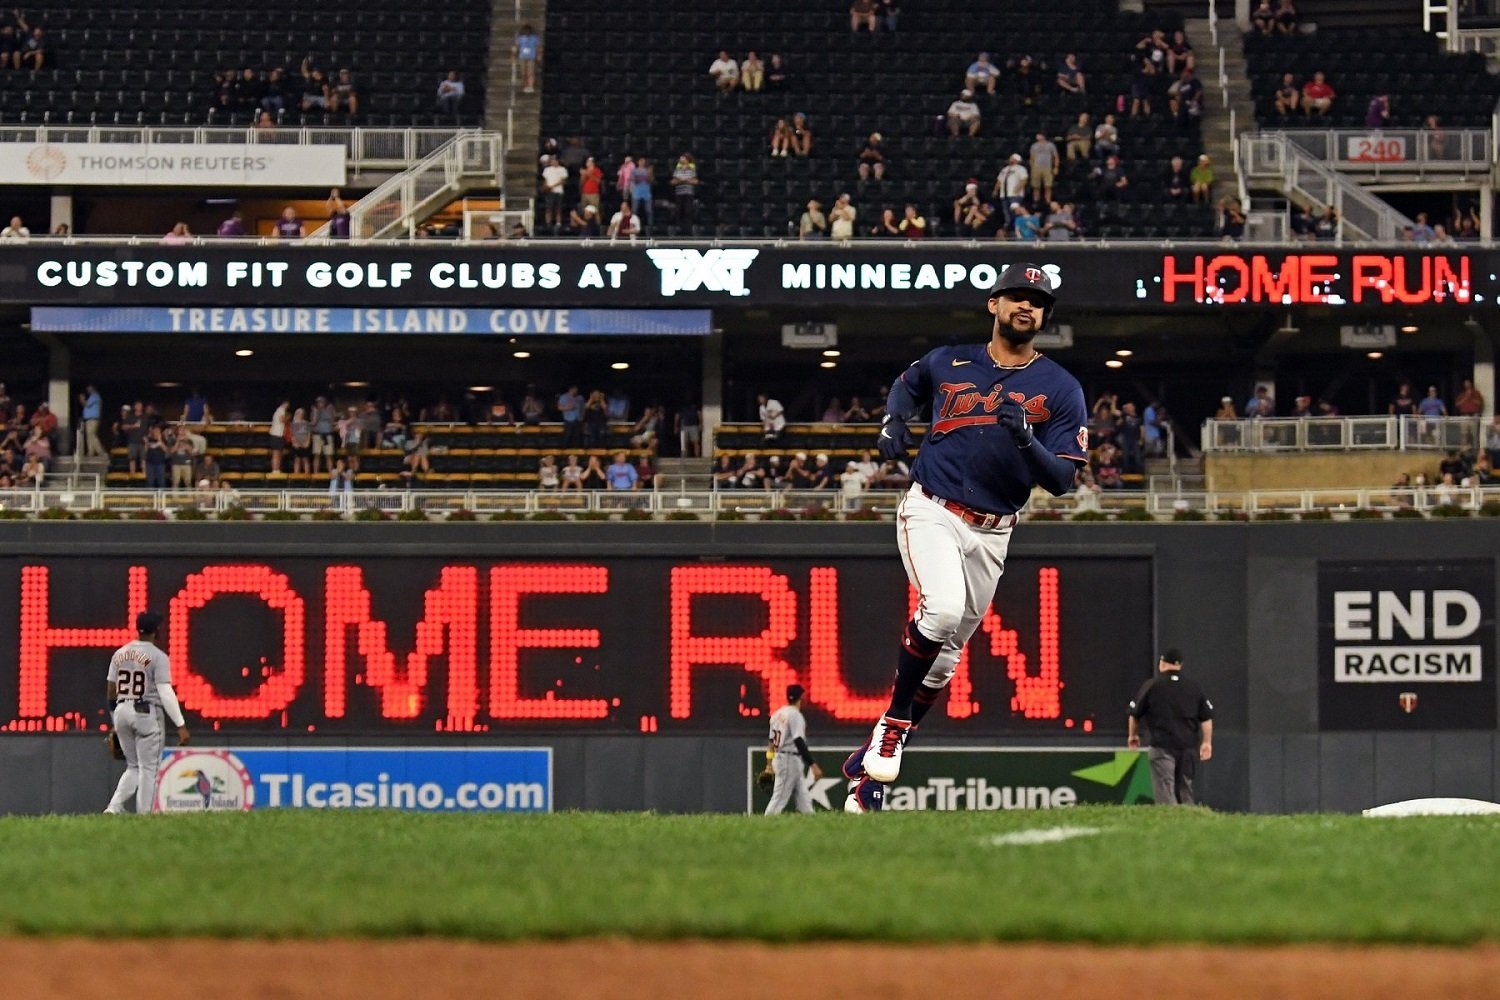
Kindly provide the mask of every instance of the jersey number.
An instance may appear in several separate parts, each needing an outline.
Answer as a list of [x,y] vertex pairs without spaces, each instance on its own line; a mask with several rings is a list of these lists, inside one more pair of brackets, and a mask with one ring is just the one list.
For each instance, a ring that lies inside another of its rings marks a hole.
[[120,670],[117,675],[117,698],[122,699],[143,699],[146,695],[147,673],[142,670]]

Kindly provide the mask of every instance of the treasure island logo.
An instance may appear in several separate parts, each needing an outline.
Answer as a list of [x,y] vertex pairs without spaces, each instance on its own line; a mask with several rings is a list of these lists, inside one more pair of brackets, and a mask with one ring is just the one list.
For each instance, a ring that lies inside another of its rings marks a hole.
[[180,750],[172,753],[159,777],[157,787],[157,806],[160,811],[171,812],[222,810],[248,810],[254,806],[254,782],[245,766],[232,752],[225,750]]

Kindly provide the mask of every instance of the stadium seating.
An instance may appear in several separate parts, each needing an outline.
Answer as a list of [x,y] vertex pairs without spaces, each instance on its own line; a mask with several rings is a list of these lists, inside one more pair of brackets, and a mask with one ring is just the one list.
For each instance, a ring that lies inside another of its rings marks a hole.
[[[962,0],[931,0],[903,12],[897,32],[851,35],[846,4],[808,5],[798,0],[750,0],[727,7],[670,0],[651,6],[649,18],[603,0],[553,0],[548,5],[542,135],[556,137],[581,136],[608,173],[629,153],[656,161],[657,232],[683,236],[785,237],[811,197],[830,207],[840,191],[853,194],[861,228],[877,222],[882,208],[914,202],[942,236],[955,235],[951,205],[972,176],[986,195],[1010,152],[1026,153],[1037,130],[1060,139],[1079,111],[1088,110],[1096,123],[1129,95],[1135,43],[1155,26],[1171,31],[1182,24],[1175,13],[1122,14],[1113,0],[1015,0],[990,19]],[[1213,231],[1208,207],[1164,203],[1162,179],[1172,154],[1192,162],[1202,147],[1195,130],[1184,131],[1164,116],[1134,122],[1121,115],[1122,157],[1133,181],[1131,197],[1105,211],[1094,210],[1086,166],[1079,162],[1059,176],[1055,194],[1080,203],[1080,221],[1088,236],[1199,236]],[[939,121],[963,85],[965,68],[985,49],[998,64],[1026,53],[1046,63],[1041,98],[1024,111],[1013,94],[978,95],[985,121],[980,137],[949,138]],[[779,52],[792,74],[786,92],[717,94],[706,70],[722,47],[738,60],[752,49],[765,61]],[[684,149],[694,152],[700,169],[699,220],[692,226],[677,225],[669,213],[671,163]],[[806,112],[816,138],[809,158],[770,158],[768,137],[776,119]],[[884,188],[857,191],[857,153],[866,136],[881,131],[891,164]],[[1077,52],[1089,83],[1086,98],[1061,93],[1054,84],[1055,67],[1069,51]]]
[[1299,116],[1291,123],[1298,127],[1364,127],[1367,107],[1372,97],[1387,93],[1391,98],[1391,127],[1420,127],[1428,115],[1437,114],[1446,128],[1487,128],[1500,91],[1500,77],[1487,72],[1482,53],[1450,54],[1441,51],[1436,36],[1413,29],[1326,29],[1309,34],[1265,37],[1253,32],[1246,36],[1244,47],[1259,124],[1272,128],[1287,124],[1275,114],[1274,94],[1285,72],[1293,73],[1299,86],[1321,70],[1338,95],[1328,116],[1304,120]]
[[303,59],[310,56],[324,71],[350,68],[360,92],[361,107],[357,122],[343,115],[288,109],[282,125],[422,126],[451,124],[451,119],[435,116],[436,84],[449,69],[459,69],[467,85],[465,123],[477,124],[482,110],[491,8],[490,0],[451,0],[439,10],[427,11],[402,0],[362,0],[356,8],[285,0],[266,0],[240,16],[191,0],[123,0],[118,4],[95,2],[27,9],[28,22],[45,27],[50,38],[43,70],[0,70],[0,124],[246,125],[254,120],[246,113],[208,115],[214,98],[214,74],[221,69],[250,67],[264,73],[277,66],[294,78]]

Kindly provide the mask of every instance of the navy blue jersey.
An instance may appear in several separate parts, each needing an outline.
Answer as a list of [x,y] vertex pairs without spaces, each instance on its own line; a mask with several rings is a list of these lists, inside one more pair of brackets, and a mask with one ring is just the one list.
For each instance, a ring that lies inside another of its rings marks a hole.
[[931,406],[930,426],[912,468],[913,478],[932,493],[985,512],[1010,513],[1023,509],[1037,480],[1008,433],[994,422],[1001,399],[1009,397],[1024,406],[1036,438],[1034,446],[1082,463],[1087,463],[1087,413],[1080,383],[1058,364],[1039,354],[1023,367],[1001,367],[990,357],[987,342],[936,348],[907,368],[892,387],[887,409],[908,420]]

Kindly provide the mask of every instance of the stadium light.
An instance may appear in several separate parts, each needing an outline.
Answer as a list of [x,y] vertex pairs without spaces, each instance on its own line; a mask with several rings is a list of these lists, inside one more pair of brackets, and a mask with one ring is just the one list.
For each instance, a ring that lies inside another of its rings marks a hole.
[[1418,333],[1419,329],[1419,325],[1409,322],[1400,327],[1400,332],[1406,334]]
[[837,362],[832,360],[825,360],[820,363],[820,367],[826,369],[837,368]]
[[234,351],[235,356],[243,358],[253,356],[254,352],[251,348],[240,348]]
[[531,352],[522,350],[513,352],[513,357],[519,359],[531,358]]
[[491,385],[470,385],[467,390],[474,392],[487,392],[492,391],[494,387]]
[[1117,359],[1110,359],[1105,362],[1106,367],[1117,369],[1124,367],[1124,361]]
[[1117,357],[1126,358],[1133,356],[1133,350],[1129,349],[1119,349],[1114,352]]
[[827,349],[822,352],[823,357],[836,358],[841,356],[841,351],[837,349]]
[[1375,360],[1381,359],[1383,356],[1383,352],[1379,351],[1370,351],[1365,354],[1368,359]]
[[614,370],[627,370],[630,366],[629,362],[622,361],[618,361],[611,364],[611,368]]

